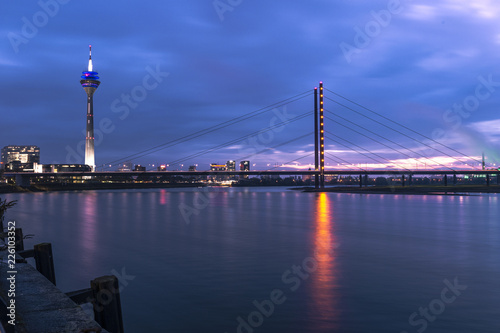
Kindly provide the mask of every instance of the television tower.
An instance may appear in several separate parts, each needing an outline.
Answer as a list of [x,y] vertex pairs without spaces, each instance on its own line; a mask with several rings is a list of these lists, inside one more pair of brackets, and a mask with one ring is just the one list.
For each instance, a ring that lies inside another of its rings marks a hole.
[[93,108],[93,95],[100,83],[98,73],[93,70],[91,55],[91,45],[89,45],[89,57],[88,70],[82,72],[82,74],[80,82],[82,86],[87,94],[87,116],[86,133],[85,156],[85,164],[90,166],[92,169],[92,171],[95,171],[95,164],[94,141],[94,131]]

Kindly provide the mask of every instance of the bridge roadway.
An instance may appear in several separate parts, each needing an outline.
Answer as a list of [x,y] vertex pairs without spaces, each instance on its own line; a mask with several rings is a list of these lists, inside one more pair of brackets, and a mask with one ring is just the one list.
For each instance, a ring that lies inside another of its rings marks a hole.
[[[4,177],[11,177],[20,176],[29,178],[51,176],[59,177],[70,176],[90,176],[94,177],[105,176],[136,176],[140,175],[159,176],[205,176],[234,175],[241,176],[245,175],[252,176],[277,175],[287,176],[300,175],[311,175],[320,174],[320,171],[310,170],[270,170],[265,171],[107,171],[85,172],[48,172],[44,173],[24,172],[5,172]],[[500,170],[421,170],[368,170],[361,169],[357,170],[325,170],[323,174],[328,175],[419,175],[496,175],[500,174]]]
[[[30,186],[30,182],[31,178],[50,177],[58,178],[73,177],[86,177],[95,178],[99,177],[138,176],[144,175],[151,176],[225,176],[229,175],[240,176],[278,176],[313,175],[320,174],[320,171],[310,170],[268,170],[266,171],[124,171],[71,172],[49,172],[45,173],[23,172],[5,172],[4,177],[14,177],[16,185],[26,187]],[[344,175],[363,176],[367,175],[378,176],[388,176],[405,175],[409,176],[420,175],[455,175],[487,175],[487,183],[489,186],[490,177],[496,175],[498,184],[500,172],[499,170],[364,170],[325,170],[324,175]],[[444,182],[447,183],[447,177]]]

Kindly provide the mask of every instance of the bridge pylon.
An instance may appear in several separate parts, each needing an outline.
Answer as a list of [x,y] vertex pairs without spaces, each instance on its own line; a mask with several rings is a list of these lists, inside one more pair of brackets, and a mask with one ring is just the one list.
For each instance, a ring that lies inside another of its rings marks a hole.
[[325,174],[324,176],[325,169],[324,165],[325,157],[324,146],[325,148],[324,137],[324,93],[323,82],[320,82],[319,85],[319,140],[320,170],[320,187],[324,189],[325,179]]

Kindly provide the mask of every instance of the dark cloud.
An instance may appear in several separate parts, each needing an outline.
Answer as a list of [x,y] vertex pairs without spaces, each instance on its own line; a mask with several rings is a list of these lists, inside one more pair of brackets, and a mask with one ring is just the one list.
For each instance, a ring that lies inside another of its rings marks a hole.
[[[113,130],[104,133],[96,151],[97,164],[113,161],[207,128],[306,91],[311,91],[311,96],[288,105],[287,112],[298,115],[312,110],[312,90],[322,79],[328,88],[430,137],[437,128],[450,129],[450,124],[443,117],[446,111],[474,94],[481,77],[500,81],[496,57],[500,40],[500,31],[496,24],[500,11],[497,5],[485,0],[473,2],[443,0],[424,5],[411,1],[401,1],[400,12],[388,16],[368,38],[366,45],[359,44],[359,31],[365,31],[386,13],[389,1],[246,1],[223,13],[222,22],[211,1],[118,2],[112,1],[71,1],[44,0],[52,12],[43,23],[44,11],[37,2],[0,4],[2,19],[0,46],[1,94],[0,146],[11,144],[36,144],[42,147],[42,162],[66,161],[70,149],[77,151],[85,124],[85,95],[78,81],[87,63],[87,44],[93,44],[94,65],[103,81],[95,95],[96,129],[101,119],[109,119]],[[171,161],[225,143],[269,126],[274,113],[268,113],[132,161],[144,164]],[[252,159],[261,164],[286,162],[311,152],[312,137],[282,146]],[[327,100],[326,108],[413,150],[417,143]],[[496,106],[500,100],[500,87],[494,86],[491,92],[468,117],[461,117],[461,127],[498,119]],[[209,163],[243,158],[247,140],[232,145],[232,149],[220,150],[187,160],[185,164],[198,164],[205,169]],[[290,124],[261,145],[269,148],[308,133],[313,128],[312,116]],[[145,97],[124,112],[122,98],[142,86],[151,71],[169,72]],[[328,130],[370,150],[387,150],[375,142],[327,120]],[[468,154],[480,155],[479,146],[467,144],[467,135],[460,140],[460,130],[452,127],[454,134],[442,139]],[[365,163],[366,158],[358,154],[338,154],[353,163]],[[341,47],[343,42],[355,50],[347,58]],[[388,158],[406,158],[393,151],[386,151]],[[26,27],[26,21],[39,24],[35,32]],[[332,142],[328,146],[333,151],[346,149]],[[23,37],[23,29],[32,34]],[[441,155],[428,150],[427,155]]]

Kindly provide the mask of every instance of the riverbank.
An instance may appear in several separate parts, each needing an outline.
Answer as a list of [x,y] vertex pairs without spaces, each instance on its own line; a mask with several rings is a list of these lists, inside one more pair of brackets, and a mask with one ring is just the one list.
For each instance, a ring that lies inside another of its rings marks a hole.
[[8,184],[0,184],[0,193],[16,193],[25,192],[29,192],[29,190],[25,188],[23,188],[19,186]]
[[99,190],[122,189],[139,189],[162,188],[180,188],[203,187],[207,185],[204,183],[178,183],[174,184],[170,183],[67,183],[63,184],[53,183],[55,184],[32,185],[28,187],[24,187],[8,184],[4,184],[0,185],[0,193],[10,193],[33,192],[67,191]]
[[492,185],[488,186],[484,185],[469,185],[443,186],[439,185],[437,186],[410,186],[412,187],[404,186],[384,186],[376,187],[378,186],[366,187],[328,187],[323,189],[307,188],[300,188],[305,192],[324,192],[347,193],[381,194],[405,194],[428,195],[460,195],[466,193],[500,193],[500,185]]
[[[361,187],[355,186],[327,187],[323,189],[316,189],[313,187],[293,187],[288,189],[308,192],[324,192],[347,193],[384,194],[409,194],[442,195],[454,195],[466,193],[500,193],[500,185],[464,185],[448,186],[437,185],[433,186],[377,186]],[[46,192],[57,191],[74,191],[97,190],[154,189],[155,188],[181,188],[206,187],[207,183],[103,183],[69,183],[65,184],[53,184],[33,185],[28,187],[24,187],[8,184],[0,184],[0,193]],[[232,186],[243,187],[246,185],[236,184]],[[250,187],[260,187],[257,185],[247,185]]]
[[13,261],[14,254],[8,251],[0,239],[0,270],[9,273],[1,276],[0,283],[0,312],[1,316],[0,327],[4,326],[5,332],[18,332],[23,333],[42,332],[51,333],[66,332],[70,333],[87,332],[107,332],[78,305],[60,290],[23,258],[16,253]]

